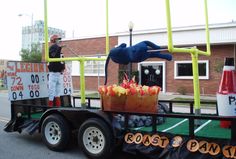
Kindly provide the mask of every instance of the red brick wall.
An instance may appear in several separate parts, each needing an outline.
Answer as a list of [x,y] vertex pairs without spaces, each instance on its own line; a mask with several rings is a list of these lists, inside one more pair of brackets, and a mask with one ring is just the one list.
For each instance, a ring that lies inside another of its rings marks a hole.
[[[209,79],[200,79],[200,93],[203,94],[210,94],[215,95],[218,89],[221,76],[222,72],[218,72],[217,73],[216,68],[219,64],[224,62],[224,58],[227,57],[234,57],[234,49],[233,45],[212,45],[211,48],[211,56],[207,57],[208,56],[199,56],[199,60],[209,60]],[[188,94],[193,94],[193,80],[191,79],[174,79],[174,61],[170,62],[167,62],[167,69],[166,76],[167,74],[166,80],[167,78],[166,84],[167,88],[167,92],[177,92],[178,88],[183,87],[185,88]],[[177,61],[186,60],[191,60],[191,56],[188,54],[183,54],[177,53],[173,55],[173,60]],[[201,50],[205,50],[205,48],[201,47],[197,47]]]
[[[65,41],[64,44],[68,47],[72,49],[76,54],[85,56],[88,55],[105,54],[105,39],[106,38],[103,37],[99,38],[91,38],[87,39],[75,40]],[[108,84],[115,83],[119,82],[118,81],[118,65],[113,63],[111,60],[108,69],[109,76],[108,80]],[[96,76],[85,76],[85,82],[86,90],[97,90],[98,86],[98,77]],[[80,77],[78,76],[74,76],[73,79],[73,86],[74,90],[76,90],[80,89]],[[69,50],[70,49],[64,48],[62,52],[63,52],[65,57],[71,57],[76,56]],[[110,48],[115,47],[113,46],[117,45],[118,41],[117,37],[110,37]],[[100,77],[100,85],[103,85],[104,81],[104,77]]]
[[[118,64],[116,64],[111,61],[110,60],[108,71],[108,83],[107,83],[108,85],[113,84],[118,84]],[[98,77],[96,76],[85,76],[86,90],[97,90],[98,86]],[[72,77],[73,81],[73,87],[75,90],[80,88],[80,80],[79,76],[74,76]],[[102,77],[100,76],[99,84],[102,85],[104,84],[105,77]]]
[[[202,94],[211,95],[215,95],[218,90],[219,84],[221,77],[222,72],[218,72],[217,73],[216,68],[220,63],[224,63],[224,58],[227,57],[234,57],[234,46],[229,44],[230,45],[212,45],[211,48],[211,56],[199,56],[199,60],[209,60],[209,79],[200,79],[200,93]],[[193,80],[191,79],[174,79],[174,61],[183,61],[190,60],[191,62],[191,55],[186,53],[173,53],[173,60],[171,61],[166,61],[166,92],[171,92],[178,93],[178,89],[182,87],[185,89],[187,94],[193,94]],[[164,61],[161,59],[153,58],[148,60],[146,61]],[[203,50],[205,50],[205,47],[198,47],[198,49]],[[133,64],[133,68],[137,67],[137,65]]]
[[[101,37],[97,38],[91,38],[85,39],[71,40],[63,41],[63,43],[68,47],[63,48],[62,52],[63,52],[65,57],[76,57],[70,50],[70,49],[78,55],[85,55],[83,56],[90,55],[105,54],[105,37]],[[114,83],[118,83],[118,65],[110,61],[108,72],[109,73],[108,84]],[[96,76],[85,76],[86,88],[86,90],[97,90],[98,86],[98,77]],[[80,77],[78,76],[74,76],[73,78],[72,76],[73,82],[73,86],[74,90],[76,90],[80,89]],[[114,37],[110,37],[109,42],[110,40],[110,48],[114,47],[118,43],[118,39],[115,35]],[[104,84],[104,77],[100,77],[100,84]],[[44,56],[43,54],[43,58],[44,60]]]
[[[203,56],[199,56],[199,60],[209,60],[209,79],[200,79],[200,90],[201,94],[210,94],[214,95],[217,92],[222,72],[216,72],[216,68],[219,63],[223,63],[225,57],[234,57],[234,49],[233,45],[227,44],[229,45],[211,45],[211,57]],[[180,87],[182,87],[186,90],[187,94],[193,94],[193,79],[174,79],[174,61],[180,61],[191,60],[191,55],[186,53],[173,53],[173,60],[169,62],[168,60],[166,63],[166,92],[177,92]],[[99,38],[92,38],[86,39],[65,41],[64,43],[73,50],[79,55],[105,54],[105,37]],[[119,66],[115,63],[110,60],[110,63],[108,69],[108,85],[118,83],[118,72]],[[98,84],[98,80],[97,76],[90,76],[92,77],[85,76],[86,84],[86,90],[97,90]],[[79,77],[73,77],[73,86],[75,90],[79,88],[80,84]],[[114,36],[115,37],[110,37],[110,48],[114,47],[118,42],[118,38]],[[65,48],[63,51],[65,57],[71,57],[76,56],[71,53],[69,49]],[[100,77],[100,85],[104,83],[104,77]],[[137,69],[137,64],[133,64],[133,70]],[[205,50],[205,47],[197,47],[201,50]],[[151,61],[158,60],[160,61],[160,59],[151,59]]]

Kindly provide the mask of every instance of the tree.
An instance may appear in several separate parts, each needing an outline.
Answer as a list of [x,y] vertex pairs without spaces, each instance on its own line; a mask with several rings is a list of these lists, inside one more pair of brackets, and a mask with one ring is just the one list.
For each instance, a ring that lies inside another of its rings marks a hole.
[[20,57],[21,55],[21,61],[30,62],[41,62],[42,58],[42,49],[40,43],[35,43],[37,44],[32,44],[31,46],[31,50],[27,49],[22,49],[21,52]]

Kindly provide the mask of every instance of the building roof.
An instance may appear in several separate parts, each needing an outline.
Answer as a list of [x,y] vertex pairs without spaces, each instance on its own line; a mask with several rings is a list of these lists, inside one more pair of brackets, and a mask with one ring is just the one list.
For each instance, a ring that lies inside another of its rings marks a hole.
[[[203,45],[206,43],[205,40],[205,25],[196,25],[192,26],[188,26],[174,27],[172,28],[173,36],[173,44],[177,46],[180,45]],[[236,43],[236,22],[233,21],[229,23],[223,23],[211,24],[209,25],[210,33],[210,40],[211,44],[223,44]],[[167,46],[167,29],[165,28],[157,28],[159,29],[138,30],[134,30],[132,36],[133,34],[133,44],[137,43],[141,41],[146,40],[152,41],[156,43],[161,46]],[[127,31],[125,32],[119,32],[110,34],[109,36],[118,36],[118,44],[123,43],[129,43],[129,32]],[[92,36],[88,36],[77,38],[62,39],[65,41],[84,39],[101,38],[106,36],[104,35],[96,35]]]
[[[191,26],[186,26],[172,27],[172,31],[175,32],[180,31],[197,30],[205,30],[205,25],[193,25]],[[209,29],[224,28],[235,28],[236,26],[236,21],[231,21],[233,22],[223,23],[219,23],[211,24],[209,25]],[[133,32],[134,36],[136,34],[141,34],[156,33],[167,32],[167,29],[165,28],[158,28],[156,29],[140,30],[134,30]],[[120,33],[116,33],[116,35],[120,35],[120,36],[124,35],[128,35],[130,33],[126,32],[118,32]]]
[[[206,43],[205,40],[205,25],[198,25],[196,26],[190,26],[174,27],[172,28],[173,44],[178,46],[179,45],[203,45]],[[213,24],[209,25],[210,35],[210,43],[213,44],[223,44],[236,43],[236,22],[233,22],[229,23],[225,23]],[[165,28],[162,28],[158,29],[144,30],[134,31],[133,34],[133,42],[134,44],[144,40],[149,40],[155,42],[161,46],[166,46],[167,44],[167,29]],[[128,32],[125,32],[117,34],[119,38],[119,43],[128,43],[129,41],[129,34]]]

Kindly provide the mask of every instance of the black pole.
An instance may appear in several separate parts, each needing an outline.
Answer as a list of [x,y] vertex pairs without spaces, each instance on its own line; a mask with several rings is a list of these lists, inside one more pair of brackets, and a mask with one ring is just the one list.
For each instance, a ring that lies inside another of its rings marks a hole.
[[[128,66],[128,74],[130,81],[132,77],[132,63],[129,63]],[[129,29],[130,35],[129,36],[130,42],[130,46],[132,46],[132,29]]]

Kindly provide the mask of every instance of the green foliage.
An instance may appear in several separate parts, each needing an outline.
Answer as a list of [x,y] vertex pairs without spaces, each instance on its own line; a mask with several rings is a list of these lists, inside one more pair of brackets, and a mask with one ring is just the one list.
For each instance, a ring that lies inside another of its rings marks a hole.
[[30,62],[41,62],[42,58],[42,49],[40,44],[38,43],[36,44],[32,44],[31,50],[26,49],[22,49],[21,52],[21,61]]
[[214,63],[216,63],[214,67],[214,71],[218,73],[222,73],[224,65],[224,61],[221,59],[216,59],[216,62]]

